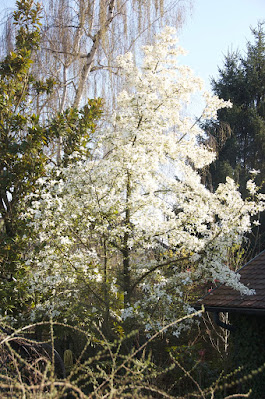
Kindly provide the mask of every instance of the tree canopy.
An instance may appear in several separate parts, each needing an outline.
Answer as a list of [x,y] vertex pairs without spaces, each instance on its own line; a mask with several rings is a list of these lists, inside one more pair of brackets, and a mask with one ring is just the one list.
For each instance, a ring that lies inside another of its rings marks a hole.
[[64,168],[52,169],[50,177],[39,179],[39,189],[28,197],[29,204],[24,215],[34,233],[34,238],[39,243],[37,251],[30,253],[26,262],[32,272],[28,279],[29,289],[36,299],[35,306],[31,311],[34,317],[45,317],[48,311],[59,317],[74,317],[73,306],[84,312],[88,323],[97,318],[106,322],[110,320],[117,322],[131,318],[143,323],[146,330],[159,327],[189,310],[189,290],[204,280],[217,280],[229,284],[245,293],[250,293],[226,264],[232,247],[241,243],[245,232],[251,228],[250,216],[263,209],[263,197],[255,194],[255,185],[252,180],[248,185],[252,197],[244,201],[241,197],[234,182],[230,178],[212,194],[200,181],[198,170],[212,162],[216,155],[199,140],[205,134],[195,121],[184,112],[193,93],[198,92],[202,94],[206,104],[201,119],[214,119],[219,108],[228,107],[232,104],[202,91],[202,81],[194,76],[189,68],[178,64],[178,57],[184,51],[176,45],[174,28],[166,28],[156,39],[156,43],[143,47],[144,59],[141,67],[136,67],[131,52],[117,58],[117,64],[125,77],[126,85],[117,98],[117,107],[107,128],[97,130],[93,136],[91,157],[83,159]]
[[[217,159],[210,167],[210,171],[208,183],[215,190],[220,182],[224,182],[227,176],[232,177],[240,186],[240,190],[244,196],[248,195],[246,189],[246,184],[254,171],[259,171],[256,180],[258,185],[264,190],[265,170],[265,160],[264,156],[265,144],[265,42],[264,23],[259,23],[256,29],[252,29],[254,39],[254,43],[249,42],[247,45],[247,51],[244,57],[239,52],[230,53],[226,56],[223,68],[219,68],[219,78],[212,81],[212,86],[215,93],[226,100],[231,100],[234,106],[230,109],[223,109],[218,112],[218,122],[207,127],[212,136],[215,148],[217,149],[218,155]],[[258,245],[259,250],[264,246]],[[261,242],[265,239],[260,237]]]
[[[96,120],[101,114],[101,100],[89,100],[81,110],[74,108],[69,108],[55,114],[51,120],[47,120],[45,116],[37,112],[33,105],[33,98],[49,96],[53,89],[54,82],[49,78],[42,80],[36,79],[32,70],[33,62],[33,53],[38,51],[40,39],[40,5],[34,5],[32,1],[21,0],[17,2],[17,11],[13,14],[16,27],[16,39],[15,48],[0,63],[0,205],[1,227],[0,235],[1,289],[2,308],[4,313],[9,309],[25,305],[23,293],[24,287],[21,283],[21,274],[25,270],[17,265],[24,258],[24,245],[21,240],[26,230],[26,225],[18,219],[18,208],[24,196],[34,191],[36,180],[46,174],[46,165],[55,160],[52,149],[58,141],[58,137],[62,137],[62,161],[66,164],[71,153],[78,149],[80,154],[88,152],[86,145],[89,139],[89,133],[94,130]],[[83,151],[79,144],[83,144]]]
[[226,56],[223,69],[219,69],[220,78],[212,81],[213,88],[215,93],[225,99],[230,99],[233,104],[233,108],[225,110],[221,110],[218,114],[218,120],[219,124],[216,135],[218,140],[218,135],[225,124],[229,127],[229,133],[225,143],[220,150],[218,160],[211,168],[216,170],[216,178],[213,172],[214,188],[221,181],[225,180],[225,170],[239,183],[242,189],[250,175],[250,171],[254,169],[261,170],[258,179],[261,184],[264,180],[265,169],[264,166],[264,104],[265,70],[265,36],[263,28],[263,24],[259,24],[257,29],[251,29],[255,40],[254,44],[248,43],[246,56],[242,57],[239,53],[230,53]]
[[[87,97],[104,97],[110,105],[114,102],[120,85],[120,77],[115,64],[115,57],[127,51],[132,51],[135,57],[139,57],[139,49],[142,44],[151,39],[155,32],[168,23],[180,28],[185,18],[186,13],[191,5],[192,0],[142,0],[138,1],[130,0],[123,2],[116,0],[54,0],[42,2],[42,25],[40,33],[40,48],[34,58],[34,73],[41,79],[50,77],[56,84],[52,95],[47,99],[38,101],[35,106],[40,109],[45,108],[47,112],[53,113],[54,109],[61,112],[69,106],[77,107],[82,106]],[[12,41],[15,30],[9,27],[4,33],[3,47],[2,51],[7,54],[12,48]]]

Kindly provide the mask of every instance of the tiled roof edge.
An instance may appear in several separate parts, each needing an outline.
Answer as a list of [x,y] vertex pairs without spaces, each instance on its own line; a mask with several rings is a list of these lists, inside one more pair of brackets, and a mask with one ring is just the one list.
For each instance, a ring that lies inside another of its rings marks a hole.
[[[198,300],[194,306],[196,306],[199,301],[201,301],[210,295],[216,290],[220,287],[226,284],[224,283],[222,283],[218,285],[214,288],[210,290],[212,291],[207,292],[202,298],[198,299]],[[253,258],[250,260],[248,262],[235,272],[236,273],[238,273],[258,257],[265,253],[265,250],[263,250]],[[233,289],[232,286],[231,288]]]

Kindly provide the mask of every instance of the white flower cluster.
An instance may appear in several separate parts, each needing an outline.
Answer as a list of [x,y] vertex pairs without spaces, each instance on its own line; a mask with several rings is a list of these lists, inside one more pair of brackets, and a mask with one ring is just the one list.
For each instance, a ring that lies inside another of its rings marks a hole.
[[218,109],[225,108],[231,108],[233,104],[229,101],[225,101],[221,99],[216,96],[214,96],[207,92],[205,92],[203,96],[205,100],[206,105],[202,115],[204,119],[216,119],[217,117],[217,113]]
[[[135,316],[143,319],[151,314],[154,318],[149,322],[157,327],[177,317],[179,309],[188,309],[185,299],[195,280],[202,278],[217,279],[245,293],[251,293],[240,282],[237,276],[226,267],[228,252],[233,246],[240,244],[245,234],[251,227],[250,217],[264,209],[264,197],[255,198],[256,188],[253,181],[248,186],[253,198],[243,201],[233,180],[229,179],[213,194],[202,185],[197,170],[213,161],[215,154],[199,142],[198,137],[204,134],[188,114],[188,105],[193,93],[202,91],[202,81],[194,76],[189,68],[179,65],[178,56],[184,52],[176,47],[175,31],[169,28],[159,35],[155,44],[143,47],[144,57],[142,68],[136,67],[130,54],[119,57],[118,64],[129,85],[118,96],[118,105],[112,119],[112,126],[95,134],[91,159],[78,162],[50,173],[57,177],[39,180],[39,190],[30,199],[24,217],[31,220],[30,224],[38,239],[38,251],[29,254],[28,264],[32,271],[28,277],[29,291],[42,294],[42,300],[57,304],[61,312],[60,300],[70,304],[78,299],[78,288],[82,283],[87,286],[86,308],[94,308],[102,293],[108,291],[100,306],[111,300],[113,313],[124,318]],[[232,105],[209,94],[205,94],[206,106],[203,117],[214,118],[219,108]],[[188,270],[187,262],[192,265],[192,273]]]

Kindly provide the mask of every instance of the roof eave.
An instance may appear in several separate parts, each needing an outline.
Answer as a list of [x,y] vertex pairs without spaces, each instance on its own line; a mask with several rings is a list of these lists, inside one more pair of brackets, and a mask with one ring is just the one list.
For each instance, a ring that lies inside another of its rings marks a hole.
[[[242,307],[238,308],[239,307],[228,307],[214,306],[210,306],[204,305],[206,311],[209,312],[222,312],[227,313],[225,312],[232,313],[250,314],[257,315],[265,315],[265,309],[257,308],[247,308]],[[200,310],[202,306],[196,305],[194,306],[196,310]]]

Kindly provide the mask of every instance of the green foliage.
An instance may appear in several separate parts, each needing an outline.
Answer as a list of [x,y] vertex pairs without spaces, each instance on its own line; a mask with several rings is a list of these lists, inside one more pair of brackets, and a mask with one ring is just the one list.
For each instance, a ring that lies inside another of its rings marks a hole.
[[88,99],[87,103],[80,111],[76,108],[68,108],[63,112],[56,115],[52,120],[48,129],[51,135],[62,139],[63,161],[65,167],[69,161],[69,156],[76,152],[75,156],[71,157],[72,161],[77,160],[82,155],[89,155],[89,151],[87,144],[89,140],[90,134],[94,132],[96,127],[96,122],[100,117],[102,113],[102,99]]
[[10,314],[25,310],[30,304],[30,298],[25,297],[22,277],[27,271],[26,266],[18,269],[17,264],[23,262],[23,255],[28,249],[26,237],[30,233],[24,223],[18,217],[21,200],[34,189],[37,179],[45,175],[47,164],[54,159],[50,149],[56,147],[58,140],[63,139],[62,157],[65,162],[74,151],[80,154],[88,152],[87,146],[91,132],[95,131],[96,121],[100,116],[102,104],[101,100],[89,100],[82,110],[70,108],[47,121],[45,114],[41,114],[33,108],[33,100],[36,96],[45,98],[51,94],[56,83],[49,77],[41,81],[35,79],[32,73],[33,57],[34,53],[38,51],[40,36],[40,19],[41,7],[32,0],[19,0],[17,4],[17,9],[14,14],[14,23],[16,31],[16,42],[14,51],[7,55],[0,63],[0,222],[0,306],[3,314]]
[[[265,40],[264,23],[259,23],[256,29],[252,29],[254,43],[248,43],[246,56],[242,56],[238,52],[230,53],[226,56],[223,68],[219,69],[219,78],[212,81],[213,90],[218,96],[233,103],[233,107],[229,109],[223,109],[218,112],[218,124],[211,123],[206,127],[211,136],[213,145],[218,155],[217,160],[209,168],[209,173],[205,180],[207,185],[215,191],[219,183],[225,182],[226,176],[232,177],[239,185],[243,197],[250,195],[246,189],[246,183],[251,177],[251,170],[261,170],[255,182],[264,190],[265,172],[265,159],[264,155],[265,147]],[[265,245],[264,226],[258,233],[258,238],[253,239],[253,247],[259,240],[259,245],[256,251],[260,251]]]
[[263,29],[263,24],[259,24],[257,28],[252,30],[255,40],[254,44],[248,43],[247,50],[247,54],[245,58],[241,57],[239,53],[229,53],[226,57],[223,69],[219,69],[219,79],[212,81],[213,90],[219,96],[227,100],[230,99],[233,104],[233,108],[218,111],[218,124],[213,130],[213,126],[209,126],[209,130],[219,144],[223,131],[224,124],[228,125],[230,134],[218,148],[219,152],[218,160],[210,167],[214,188],[216,188],[219,183],[224,181],[227,172],[234,177],[240,185],[242,193],[247,195],[245,190],[246,182],[250,177],[250,171],[254,169],[262,171],[257,179],[258,184],[262,184],[265,178],[265,161],[264,157],[265,141],[265,37]]
[[33,78],[30,74],[31,58],[32,52],[38,48],[39,34],[39,6],[34,6],[31,1],[17,1],[18,8],[14,15],[15,23],[18,27],[16,39],[16,48],[0,64],[0,191],[0,212],[3,222],[0,234],[0,256],[1,270],[0,293],[1,307],[4,312],[11,312],[17,307],[17,302],[21,304],[21,298],[23,287],[15,280],[20,279],[22,271],[16,268],[17,261],[22,257],[22,248],[19,237],[23,234],[24,228],[23,224],[17,220],[17,206],[20,199],[31,190],[38,177],[44,174],[44,169],[46,158],[43,149],[47,144],[48,140],[44,130],[39,122],[39,117],[33,114],[29,107],[29,92]]

